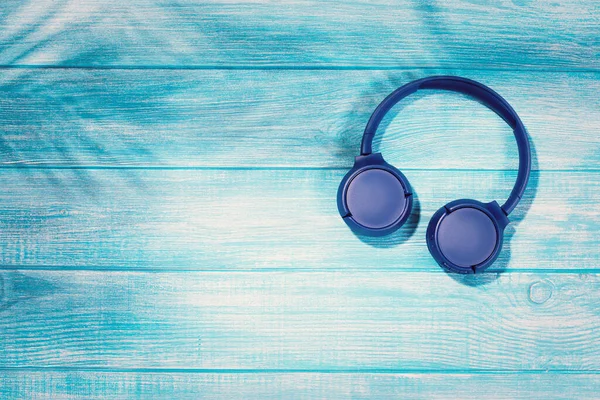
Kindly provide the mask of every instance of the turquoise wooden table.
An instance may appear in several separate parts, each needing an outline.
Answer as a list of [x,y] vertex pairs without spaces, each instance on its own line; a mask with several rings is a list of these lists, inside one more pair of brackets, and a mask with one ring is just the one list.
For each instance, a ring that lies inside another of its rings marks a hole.
[[[600,398],[600,4],[594,0],[535,1],[529,0],[376,1],[2,0],[0,8],[0,399],[248,398],[253,399],[372,398],[504,398],[559,399]],[[510,226],[499,262],[480,276],[460,277],[442,272],[427,251],[423,233],[433,212],[450,200],[467,196],[485,201],[507,197],[516,176],[516,147],[509,128],[492,112],[461,95],[437,92],[420,93],[404,101],[387,120],[375,144],[413,183],[419,211],[397,235],[371,240],[354,236],[339,217],[335,201],[337,186],[358,153],[361,132],[372,110],[390,91],[411,80],[434,74],[454,74],[481,81],[501,93],[521,115],[532,141],[534,161],[531,182]]]

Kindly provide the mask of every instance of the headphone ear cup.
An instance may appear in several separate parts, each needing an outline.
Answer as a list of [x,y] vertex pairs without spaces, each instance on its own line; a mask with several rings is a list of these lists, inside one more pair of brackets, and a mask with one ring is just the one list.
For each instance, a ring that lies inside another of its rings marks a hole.
[[428,225],[426,239],[429,251],[441,267],[453,272],[462,273],[473,273],[482,271],[490,266],[497,258],[502,247],[504,230],[509,221],[497,202],[485,203],[468,199],[462,199],[448,203],[434,214]]
[[340,214],[349,227],[356,233],[369,236],[382,236],[392,233],[403,225],[410,215],[412,208],[412,193],[407,179],[401,172],[383,160],[380,153],[357,157],[354,166],[346,175],[342,181],[338,190],[338,207]]

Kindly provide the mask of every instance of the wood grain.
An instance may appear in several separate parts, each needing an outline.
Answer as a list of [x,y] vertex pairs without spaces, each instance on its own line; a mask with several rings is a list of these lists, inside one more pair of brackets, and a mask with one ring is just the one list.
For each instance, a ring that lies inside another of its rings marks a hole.
[[[354,269],[439,270],[426,248],[424,237],[429,217],[446,202],[459,198],[474,198],[482,201],[501,200],[507,197],[516,177],[515,171],[405,171],[417,197],[420,209],[398,234],[378,239],[355,237],[339,217],[336,204],[336,192],[345,170],[227,170],[3,169],[2,173],[3,189],[0,193],[1,264],[10,266],[90,269],[233,270],[296,268],[303,269]],[[597,205],[600,201],[600,173],[542,172],[534,174],[524,199],[512,216],[513,222],[507,230],[505,246],[495,270],[511,269],[576,270],[597,269],[600,265],[600,250],[597,245],[597,233],[600,221]]]
[[[0,76],[0,161],[1,165],[203,167],[307,167],[350,168],[357,153],[362,132],[371,112],[389,92],[413,79],[427,75],[434,71],[162,71],[50,70],[7,70]],[[486,108],[469,99],[450,93],[418,93],[402,102],[399,116],[393,113],[384,123],[375,144],[392,163],[403,169],[515,169],[517,156],[516,145],[508,126]],[[535,73],[438,70],[434,72],[464,75],[488,84],[505,96],[520,114],[532,138],[534,149],[534,169],[555,170],[573,169],[598,170],[600,149],[600,81],[596,73]]]
[[71,398],[100,399],[151,399],[158,398],[181,399],[221,399],[226,398],[249,399],[373,399],[392,398],[443,399],[458,398],[466,400],[493,399],[578,399],[596,399],[600,384],[600,379],[597,374],[484,374],[447,374],[339,373],[333,374],[311,373],[267,373],[249,374],[227,373],[138,373],[134,372],[122,373],[78,371],[64,372],[44,371],[4,372],[0,380],[0,395],[6,398],[29,399],[54,399]]
[[268,370],[367,371],[374,369],[390,369],[408,372],[438,371],[533,371],[600,370],[599,330],[600,278],[599,274],[537,274],[529,273],[485,274],[463,281],[443,273],[363,272],[237,272],[162,273],[70,271],[2,271],[4,296],[0,313],[1,344],[0,357],[3,367],[74,367],[187,369]]
[[598,69],[600,44],[598,15],[600,11],[597,0],[551,2],[526,0],[502,1],[455,1],[437,2],[379,0],[375,1],[297,1],[278,4],[265,1],[131,0],[126,2],[115,0],[4,0],[0,6],[0,65],[139,66],[268,67],[273,66],[394,67],[495,68]]
[[[600,387],[600,252],[597,235],[600,225],[600,99],[600,4],[593,0],[549,2],[538,0],[487,1],[298,1],[275,3],[262,0],[5,0],[0,3],[0,311],[0,398],[465,398],[596,398]],[[508,128],[490,111],[461,96],[437,93],[412,96],[386,122],[375,146],[408,175],[418,198],[417,213],[397,235],[375,240],[354,236],[337,215],[335,197],[338,183],[356,155],[362,129],[374,107],[388,92],[413,79],[434,74],[457,74],[484,82],[503,94],[522,117],[533,141],[535,173],[522,204],[517,208],[500,259],[488,273],[468,278],[444,274],[429,256],[423,238],[430,215],[446,202],[461,197],[503,200],[515,180],[516,150]]]

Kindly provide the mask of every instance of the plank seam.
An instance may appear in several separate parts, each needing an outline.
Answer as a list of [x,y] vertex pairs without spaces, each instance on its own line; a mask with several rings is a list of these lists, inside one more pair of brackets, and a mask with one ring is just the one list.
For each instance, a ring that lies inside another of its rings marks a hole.
[[[337,273],[341,272],[352,273],[379,272],[408,273],[427,273],[443,275],[447,273],[440,268],[346,268],[339,267],[335,268],[303,268],[293,267],[287,268],[283,267],[277,268],[244,268],[240,269],[226,268],[206,268],[202,269],[182,268],[133,267],[129,268],[122,266],[117,267],[95,266],[56,266],[30,265],[26,266],[8,265],[0,265],[0,271],[42,271],[59,272],[63,271],[135,273],[169,274],[176,273],[225,273],[229,274],[236,273],[319,273]],[[501,274],[584,274],[600,274],[600,268],[575,268],[571,269],[565,268],[516,268],[508,270],[490,268],[484,271],[471,276],[487,276]]]
[[173,374],[177,373],[186,374],[309,374],[313,373],[318,374],[411,374],[444,375],[547,375],[557,374],[584,375],[600,374],[600,370],[537,369],[528,370],[508,369],[395,369],[380,368],[312,369],[221,369],[185,368],[119,368],[97,367],[72,367],[68,366],[58,367],[49,366],[45,367],[23,366],[19,367],[0,367],[0,371],[13,373],[24,372],[86,372],[109,373],[156,373]]
[[66,70],[70,69],[77,70],[232,70],[236,71],[251,70],[263,71],[274,70],[307,71],[381,71],[409,70],[412,71],[416,70],[449,71],[486,71],[509,72],[538,72],[561,73],[592,73],[596,74],[600,73],[600,68],[562,68],[552,69],[540,66],[539,68],[496,68],[484,67],[468,68],[436,66],[388,66],[332,65],[213,65],[98,65],[81,65],[23,64],[12,65],[8,64],[0,65],[0,69],[57,69]]
[[[352,165],[336,167],[284,166],[179,166],[159,165],[155,166],[141,165],[40,165],[15,164],[5,164],[0,166],[0,169],[8,170],[13,169],[17,170],[21,169],[42,170],[141,170],[204,171],[309,171],[346,171],[350,169]],[[476,169],[460,168],[401,168],[402,171],[425,172],[436,172],[434,171],[449,172],[517,172],[517,169],[492,169],[480,168]],[[573,169],[548,169],[532,169],[531,172],[570,173],[600,173],[600,169],[596,168],[584,169],[579,168]]]

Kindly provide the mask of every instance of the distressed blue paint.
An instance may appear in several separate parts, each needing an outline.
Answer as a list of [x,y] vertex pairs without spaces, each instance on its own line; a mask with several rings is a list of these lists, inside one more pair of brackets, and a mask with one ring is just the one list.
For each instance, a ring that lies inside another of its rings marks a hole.
[[[389,91],[428,71],[153,71],[34,70],[7,70],[0,77],[0,118],[5,134],[0,146],[0,164],[4,166],[25,165],[70,166],[231,167],[349,168],[358,152],[362,133],[371,112]],[[516,169],[516,146],[510,129],[493,112],[459,95],[447,93],[417,93],[398,105],[382,127],[384,134],[376,137],[375,147],[383,151],[387,161],[401,169]],[[488,84],[506,97],[523,119],[537,152],[533,168],[548,170],[599,170],[600,135],[592,133],[600,120],[599,73],[563,73],[436,70],[436,73],[461,74]],[[564,146],[565,137],[569,137],[569,146]]]
[[551,2],[540,0],[497,0],[411,1],[379,0],[375,1],[313,0],[288,2],[280,4],[263,1],[133,0],[4,0],[0,5],[0,42],[11,43],[0,51],[0,64],[12,65],[115,66],[278,66],[299,66],[453,68],[491,68],[498,69],[529,68],[589,70],[599,68],[598,51],[600,44],[598,15],[600,7],[596,0],[567,0]]
[[[600,28],[597,1],[338,1],[262,2],[115,0],[4,0],[0,5],[0,330],[0,398],[473,398],[595,398],[600,390],[599,312],[600,146]],[[517,208],[499,261],[488,274],[463,279],[444,274],[429,256],[422,236],[433,211],[451,199],[470,196],[484,201],[506,197],[515,177],[516,151],[510,131],[488,110],[458,96],[443,94],[417,95],[384,122],[385,132],[375,146],[406,173],[416,191],[419,211],[397,235],[377,240],[355,237],[338,218],[335,202],[336,185],[358,151],[360,135],[371,110],[390,90],[417,77],[450,73],[479,80],[499,91],[521,115],[534,145],[534,175],[523,203]]]
[[495,398],[543,399],[560,400],[565,398],[592,399],[596,397],[600,379],[597,374],[557,374],[542,372],[534,374],[496,373],[482,374],[438,373],[346,373],[334,374],[312,373],[179,373],[98,372],[81,370],[65,372],[46,371],[38,372],[11,372],[6,375],[4,387],[0,387],[0,395],[9,398],[26,398],[35,393],[37,399],[53,399],[71,396],[76,396],[88,399],[159,398],[197,399],[200,393],[204,399],[240,398],[256,399],[373,398],[456,398],[477,400],[490,397],[491,392]]
[[[61,267],[93,269],[182,270],[317,269],[353,270],[366,268],[440,271],[427,250],[424,238],[429,219],[437,209],[452,200],[462,197],[491,201],[506,199],[516,178],[516,171],[405,171],[416,196],[414,208],[421,211],[409,220],[406,227],[393,235],[378,239],[356,238],[339,217],[335,198],[338,185],[346,170],[181,170],[131,169],[67,170],[21,168],[1,170],[6,191],[0,192],[0,221],[5,239],[0,254],[1,264],[16,268]],[[599,268],[600,252],[596,239],[600,216],[592,207],[600,202],[600,183],[595,172],[543,172],[534,173],[523,201],[511,215],[512,223],[507,229],[505,247],[494,270],[550,269],[593,270]]]
[[[600,370],[597,348],[600,332],[595,328],[600,297],[600,274],[509,273],[453,277],[442,272],[380,271],[361,271],[227,272],[143,273],[133,272],[11,271],[1,272],[6,288],[0,325],[3,332],[3,366],[41,368],[99,368],[142,372],[153,369],[175,372],[187,369],[206,371],[300,372],[315,371],[414,372],[529,371]],[[542,298],[531,288],[544,284],[551,294]]]

